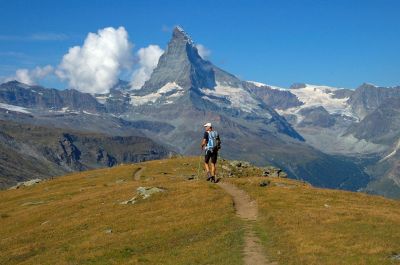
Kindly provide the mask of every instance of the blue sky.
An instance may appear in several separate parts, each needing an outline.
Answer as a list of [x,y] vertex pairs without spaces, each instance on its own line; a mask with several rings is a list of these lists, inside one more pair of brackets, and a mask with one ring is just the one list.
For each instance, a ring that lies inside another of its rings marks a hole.
[[[57,67],[70,47],[77,45],[81,46],[89,32],[96,32],[101,28],[123,26],[129,34],[129,39],[134,45],[133,52],[150,44],[156,44],[165,49],[170,37],[173,25],[181,25],[191,35],[195,42],[202,44],[211,51],[210,59],[213,63],[245,80],[252,80],[285,87],[295,82],[302,82],[351,88],[355,88],[364,82],[385,86],[400,85],[400,1],[395,0],[367,1],[344,0],[318,1],[221,1],[216,0],[188,1],[60,1],[40,1],[0,0],[0,76],[4,77],[13,75],[17,69],[24,68],[31,69],[37,66],[51,65]],[[67,85],[53,78],[38,83],[62,88]]]

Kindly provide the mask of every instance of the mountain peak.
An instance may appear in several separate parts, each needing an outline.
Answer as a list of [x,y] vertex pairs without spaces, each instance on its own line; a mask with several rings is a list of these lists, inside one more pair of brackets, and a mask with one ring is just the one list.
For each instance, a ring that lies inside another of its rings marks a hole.
[[194,43],[190,37],[181,27],[178,26],[173,29],[172,37],[165,52],[160,58],[157,66],[154,70],[150,78],[144,85],[138,93],[146,94],[154,92],[161,88],[169,83],[174,83],[185,90],[193,89],[207,88],[211,89],[215,87],[215,78],[213,65],[200,57]]
[[183,28],[179,26],[175,26],[173,30],[173,34],[172,37],[173,39],[182,40],[190,44],[193,44],[193,40],[191,38],[188,34],[189,33],[185,32]]
[[304,83],[295,83],[291,85],[289,89],[299,89],[304,88],[308,85]]

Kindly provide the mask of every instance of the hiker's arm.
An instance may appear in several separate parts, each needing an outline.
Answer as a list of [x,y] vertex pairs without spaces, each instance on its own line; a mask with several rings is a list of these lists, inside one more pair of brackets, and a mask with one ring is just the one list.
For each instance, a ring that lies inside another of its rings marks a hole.
[[201,144],[201,148],[203,151],[204,147],[205,146],[207,145],[208,137],[208,133],[206,132],[204,132],[203,138]]
[[203,139],[201,143],[201,148],[203,151],[203,149],[206,144],[206,139]]

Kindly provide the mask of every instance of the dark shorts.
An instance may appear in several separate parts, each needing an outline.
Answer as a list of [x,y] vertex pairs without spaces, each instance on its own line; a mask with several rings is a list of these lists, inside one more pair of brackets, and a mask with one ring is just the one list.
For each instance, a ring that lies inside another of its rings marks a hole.
[[214,152],[208,151],[207,151],[205,155],[205,163],[209,163],[210,159],[213,164],[216,164],[218,155],[218,151],[212,151]]

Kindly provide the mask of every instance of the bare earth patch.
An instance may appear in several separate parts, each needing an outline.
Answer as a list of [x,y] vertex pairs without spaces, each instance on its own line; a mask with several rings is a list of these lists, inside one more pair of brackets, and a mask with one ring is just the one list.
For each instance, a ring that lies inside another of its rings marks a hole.
[[218,185],[228,193],[232,196],[236,213],[238,216],[246,221],[245,230],[246,228],[244,242],[245,242],[244,251],[244,264],[249,265],[276,265],[276,262],[272,263],[268,261],[263,252],[262,247],[258,238],[253,231],[251,221],[257,220],[258,210],[256,201],[252,200],[246,192],[236,187],[235,185],[227,183],[219,183]]
[[134,174],[134,180],[135,180],[139,181],[141,177],[142,173],[143,172],[145,168],[138,168]]

